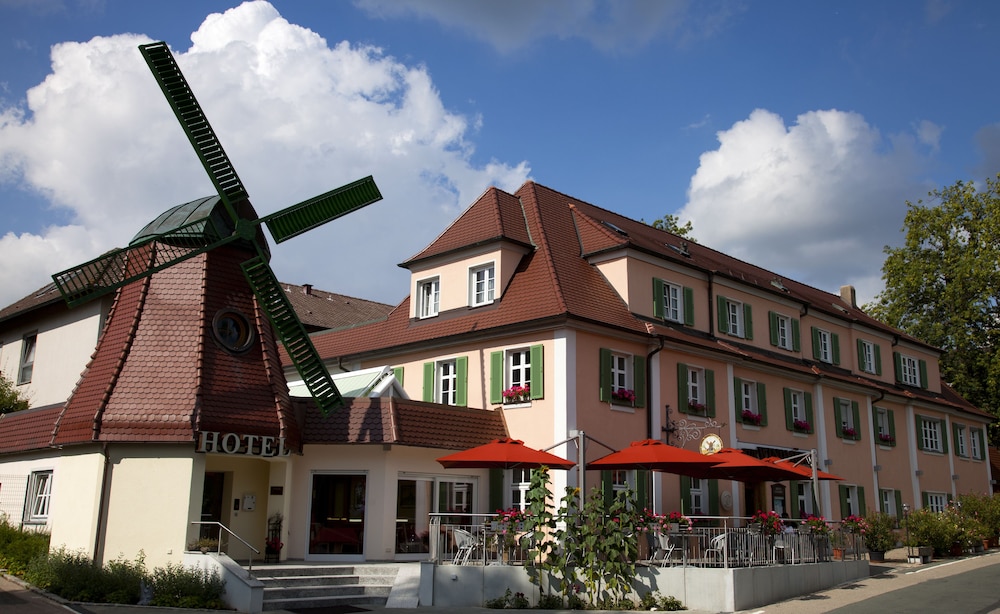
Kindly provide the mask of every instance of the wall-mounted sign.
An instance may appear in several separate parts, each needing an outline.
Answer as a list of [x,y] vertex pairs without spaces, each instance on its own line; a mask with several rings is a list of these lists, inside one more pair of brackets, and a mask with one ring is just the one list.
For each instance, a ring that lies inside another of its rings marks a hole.
[[237,455],[268,457],[278,457],[289,456],[291,451],[285,447],[285,438],[269,436],[201,431],[198,440],[197,452],[204,453],[219,453]]

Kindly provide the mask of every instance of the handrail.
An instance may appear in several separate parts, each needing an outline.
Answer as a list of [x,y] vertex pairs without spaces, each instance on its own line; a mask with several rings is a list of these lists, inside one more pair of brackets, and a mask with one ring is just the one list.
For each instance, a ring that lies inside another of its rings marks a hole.
[[[213,525],[225,530],[230,535],[246,546],[257,555],[261,552],[222,523],[217,521],[192,521],[191,525]],[[252,572],[252,554],[248,560],[248,564],[247,568],[248,572]],[[221,555],[222,542],[220,538],[217,548],[217,553]]]

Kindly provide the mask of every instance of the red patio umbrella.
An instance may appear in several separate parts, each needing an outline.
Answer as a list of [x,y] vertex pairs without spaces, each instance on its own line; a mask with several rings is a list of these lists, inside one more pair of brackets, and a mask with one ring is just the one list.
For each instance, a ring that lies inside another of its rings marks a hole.
[[[812,468],[807,465],[796,465],[789,461],[781,462],[785,460],[777,457],[768,457],[762,460],[778,465],[783,468],[791,470],[800,474],[801,479],[812,479]],[[817,479],[822,480],[843,480],[843,478],[827,472],[817,469]]]
[[789,467],[785,467],[758,459],[745,453],[741,450],[729,448],[724,448],[710,456],[717,462],[713,466],[697,467],[682,473],[693,477],[707,479],[721,479],[753,483],[757,482],[772,481],[802,480],[802,475]]
[[618,469],[642,469],[684,474],[689,470],[708,467],[720,462],[712,456],[705,455],[666,444],[659,440],[648,439],[632,442],[628,447],[586,464],[588,468],[605,470]]
[[523,441],[507,438],[494,440],[489,443],[438,458],[437,460],[444,468],[499,468],[503,469],[524,468],[537,468],[543,466],[560,469],[571,469],[576,463],[547,452],[534,449],[524,445]]

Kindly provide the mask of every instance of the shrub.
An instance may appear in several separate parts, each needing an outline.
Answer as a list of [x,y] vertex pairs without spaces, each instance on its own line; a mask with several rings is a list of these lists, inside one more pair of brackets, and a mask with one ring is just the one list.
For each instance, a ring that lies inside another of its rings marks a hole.
[[211,571],[185,567],[179,564],[168,563],[165,568],[156,568],[150,578],[153,593],[152,606],[221,609],[226,607],[222,599],[224,588],[224,582],[215,570]]
[[949,552],[951,547],[960,537],[960,527],[947,514],[934,512],[925,508],[910,513],[905,520],[905,526],[907,530],[907,546],[933,546],[936,556],[944,556]]
[[895,521],[895,517],[883,512],[871,512],[865,516],[865,522],[866,528],[864,534],[864,541],[866,548],[870,551],[879,551],[884,552],[894,548],[897,542],[897,537],[894,531]]
[[31,560],[44,555],[48,552],[49,544],[49,534],[27,530],[10,524],[6,515],[0,514],[0,568],[6,569],[9,574],[23,577]]

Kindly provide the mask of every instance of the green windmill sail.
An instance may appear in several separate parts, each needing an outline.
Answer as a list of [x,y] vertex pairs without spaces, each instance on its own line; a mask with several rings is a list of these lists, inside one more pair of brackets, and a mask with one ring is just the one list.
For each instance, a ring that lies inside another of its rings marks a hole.
[[324,415],[344,404],[341,396],[269,265],[270,251],[260,229],[263,223],[278,244],[381,199],[381,195],[372,177],[367,177],[260,218],[254,213],[246,190],[166,44],[158,41],[139,48],[218,193],[169,210],[143,229],[127,247],[109,252],[93,260],[53,275],[54,282],[70,306],[79,305],[197,255],[237,241],[250,246],[257,254],[241,265],[249,284],[296,368]]

